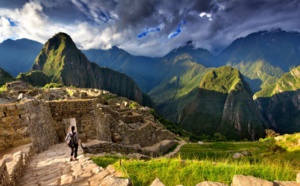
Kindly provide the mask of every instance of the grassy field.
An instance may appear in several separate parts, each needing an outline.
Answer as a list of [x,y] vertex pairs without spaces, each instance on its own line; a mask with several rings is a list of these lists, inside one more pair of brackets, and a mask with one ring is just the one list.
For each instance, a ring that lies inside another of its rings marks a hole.
[[[150,185],[155,178],[159,177],[161,181],[167,185],[177,185],[182,184],[186,186],[193,185],[205,180],[222,182],[227,184],[231,183],[233,176],[237,174],[250,175],[271,181],[276,180],[287,180],[294,181],[296,177],[297,171],[295,170],[300,170],[299,166],[300,158],[300,149],[293,148],[293,151],[286,151],[275,144],[274,140],[269,141],[257,142],[222,142],[210,143],[201,145],[197,144],[187,144],[182,147],[177,157],[169,159],[165,158],[153,159],[147,161],[143,160],[136,160],[122,159],[120,164],[120,157],[94,157],[93,160],[100,166],[105,167],[112,163],[116,169],[123,172],[125,177],[130,177],[134,185]],[[236,152],[241,152],[243,151],[251,152],[252,156],[245,156],[237,160],[231,157]]]

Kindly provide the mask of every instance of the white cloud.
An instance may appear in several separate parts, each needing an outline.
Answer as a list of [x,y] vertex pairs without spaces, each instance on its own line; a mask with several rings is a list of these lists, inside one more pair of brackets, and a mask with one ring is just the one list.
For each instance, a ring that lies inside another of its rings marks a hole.
[[214,20],[212,18],[212,14],[204,12],[202,12],[198,15],[202,18],[203,17],[207,17],[209,21],[210,21]]

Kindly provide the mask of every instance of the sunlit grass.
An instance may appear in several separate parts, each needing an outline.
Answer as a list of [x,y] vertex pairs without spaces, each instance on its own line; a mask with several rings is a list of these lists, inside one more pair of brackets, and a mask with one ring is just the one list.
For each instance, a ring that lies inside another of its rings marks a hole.
[[[226,184],[230,184],[234,175],[240,174],[243,175],[249,175],[271,181],[277,180],[288,181],[295,181],[296,175],[300,168],[300,147],[298,146],[285,150],[275,145],[275,140],[266,140],[259,142],[226,142],[208,143],[200,145],[198,144],[187,144],[183,146],[178,154],[176,158],[163,158],[147,160],[131,160],[113,156],[105,157],[94,157],[93,160],[100,166],[105,167],[109,164],[113,164],[116,169],[122,172],[132,180],[134,185],[150,185],[153,180],[157,177],[166,185],[177,185],[181,184],[187,186],[196,184],[203,181],[210,181],[221,182]],[[234,159],[232,155],[237,152],[243,152],[248,151],[251,155],[242,157],[238,159]]]
[[230,184],[234,175],[239,174],[246,175],[250,175],[271,181],[276,180],[294,180],[296,176],[296,173],[290,163],[283,161],[262,161],[258,163],[252,163],[248,160],[232,162],[228,159],[223,159],[216,162],[209,160],[183,160],[179,157],[170,159],[166,158],[154,159],[148,161],[142,160],[129,160],[123,159],[120,164],[119,157],[111,158],[113,157],[101,157],[92,159],[99,165],[107,164],[109,162],[113,163],[114,167],[118,170],[123,172],[126,170],[134,185],[150,185],[153,180],[157,177],[164,183],[167,185],[175,185],[182,184],[186,186],[195,185],[200,182],[208,180]]

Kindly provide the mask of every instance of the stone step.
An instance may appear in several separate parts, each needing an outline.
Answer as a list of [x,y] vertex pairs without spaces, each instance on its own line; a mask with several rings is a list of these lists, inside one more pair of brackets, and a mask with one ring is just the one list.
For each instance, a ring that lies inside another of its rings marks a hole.
[[[34,185],[38,186],[43,185],[76,185],[85,186],[98,185],[102,183],[106,183],[118,185],[118,184],[125,185],[130,182],[128,179],[121,179],[116,177],[116,176],[100,167],[98,167],[89,157],[84,157],[82,148],[79,147],[77,161],[70,161],[70,149],[64,143],[52,146],[49,150],[43,152],[35,155],[29,163],[20,181],[25,186]],[[104,179],[109,176],[109,179]]]

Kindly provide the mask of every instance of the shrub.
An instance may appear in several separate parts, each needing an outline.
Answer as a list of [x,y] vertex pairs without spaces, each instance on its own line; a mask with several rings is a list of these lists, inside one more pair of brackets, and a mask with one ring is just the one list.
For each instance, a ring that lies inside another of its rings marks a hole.
[[50,84],[46,84],[43,88],[58,88],[63,87],[63,85],[58,83],[48,83]]

